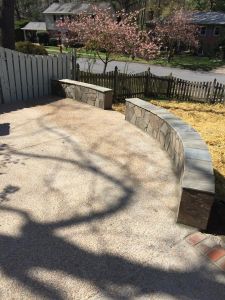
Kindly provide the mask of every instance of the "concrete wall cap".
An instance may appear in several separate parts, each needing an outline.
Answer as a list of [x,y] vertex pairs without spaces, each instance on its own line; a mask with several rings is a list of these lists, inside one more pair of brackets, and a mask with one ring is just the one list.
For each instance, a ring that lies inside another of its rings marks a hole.
[[112,91],[112,90],[107,88],[91,84],[85,83],[84,82],[76,81],[68,79],[64,79],[60,80],[55,80],[58,81],[64,84],[69,84],[73,85],[80,86],[88,88],[104,93]]
[[[127,110],[126,111],[126,119],[157,139],[164,148],[169,154],[175,165],[180,178],[181,197],[178,215],[178,222],[203,229],[206,229],[210,211],[214,200],[215,192],[215,179],[211,156],[205,142],[197,131],[188,124],[165,109],[157,107],[152,104],[137,98],[132,99],[126,99]],[[195,218],[197,213],[198,219]]]

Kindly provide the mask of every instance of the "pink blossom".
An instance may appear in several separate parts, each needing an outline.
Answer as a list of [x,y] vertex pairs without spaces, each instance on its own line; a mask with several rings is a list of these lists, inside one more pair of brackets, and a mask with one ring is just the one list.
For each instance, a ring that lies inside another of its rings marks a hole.
[[[95,51],[99,57],[103,62],[105,66],[104,71],[105,71],[108,63],[113,60],[113,56],[118,55],[125,55],[130,56],[133,58],[137,57],[146,59],[147,60],[154,58],[158,52],[158,47],[147,31],[140,30],[137,24],[137,18],[138,12],[129,14],[122,11],[113,14],[107,9],[99,9],[93,6],[93,15],[83,13],[78,16],[75,16],[72,20],[67,19],[63,22],[61,21],[57,23],[57,27],[68,31],[68,37],[71,44],[76,42],[83,43],[86,49]],[[100,52],[105,52],[105,58],[100,57]]]

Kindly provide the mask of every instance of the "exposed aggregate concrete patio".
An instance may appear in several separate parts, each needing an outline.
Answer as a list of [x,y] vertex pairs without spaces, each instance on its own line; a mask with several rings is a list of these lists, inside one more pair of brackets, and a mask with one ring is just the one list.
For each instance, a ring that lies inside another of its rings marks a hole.
[[118,112],[101,110],[69,99],[63,99],[39,106],[15,110],[1,115],[0,123],[10,123],[10,135],[1,136],[0,155],[0,298],[9,300],[46,299],[90,299],[94,300],[107,299],[197,299],[224,299],[225,291],[225,275],[191,247],[184,239],[193,229],[175,223],[175,213],[178,203],[178,183],[168,155],[163,151],[155,140],[124,120],[124,116]]

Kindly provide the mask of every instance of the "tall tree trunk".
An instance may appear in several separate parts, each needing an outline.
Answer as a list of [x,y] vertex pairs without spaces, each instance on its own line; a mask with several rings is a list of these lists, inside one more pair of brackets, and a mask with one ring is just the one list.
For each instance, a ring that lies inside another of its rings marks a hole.
[[15,48],[15,42],[14,23],[14,10],[15,0],[0,0],[0,30],[0,45],[6,48],[13,49]]
[[214,10],[215,4],[215,0],[210,0],[210,9],[211,11]]
[[0,47],[2,44],[2,14],[3,2],[2,4],[3,0],[0,0]]
[[16,0],[15,7],[15,11],[17,19],[20,20],[21,18],[20,10],[18,2]]
[[104,63],[103,74],[106,74],[107,67],[108,63],[108,61],[105,61]]
[[[110,54],[106,53],[105,59],[101,59],[104,64],[103,73],[104,75],[106,72],[109,61],[110,57]],[[100,56],[99,54],[98,56]]]

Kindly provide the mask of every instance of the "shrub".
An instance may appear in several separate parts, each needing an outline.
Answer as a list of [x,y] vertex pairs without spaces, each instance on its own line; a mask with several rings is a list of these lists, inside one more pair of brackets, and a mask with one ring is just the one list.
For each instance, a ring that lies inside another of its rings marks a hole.
[[29,22],[29,20],[27,19],[19,19],[21,20],[16,20],[15,23],[15,29],[20,29],[26,26]]
[[58,46],[58,39],[56,38],[50,38],[49,41],[49,46]]
[[42,55],[48,55],[48,53],[44,47],[42,46],[36,45],[31,43],[31,42],[26,41],[24,42],[17,42],[16,45],[16,50],[19,52],[25,53],[25,54]]
[[74,43],[70,46],[73,48],[79,49],[84,47],[84,44],[77,42]]
[[49,44],[49,33],[47,32],[38,32],[37,35],[38,39],[40,44],[42,44],[46,46]]
[[19,20],[15,21],[15,38],[16,42],[19,41],[24,41],[24,32],[20,29],[26,26],[29,22],[29,20],[25,19],[21,19],[23,20]]

